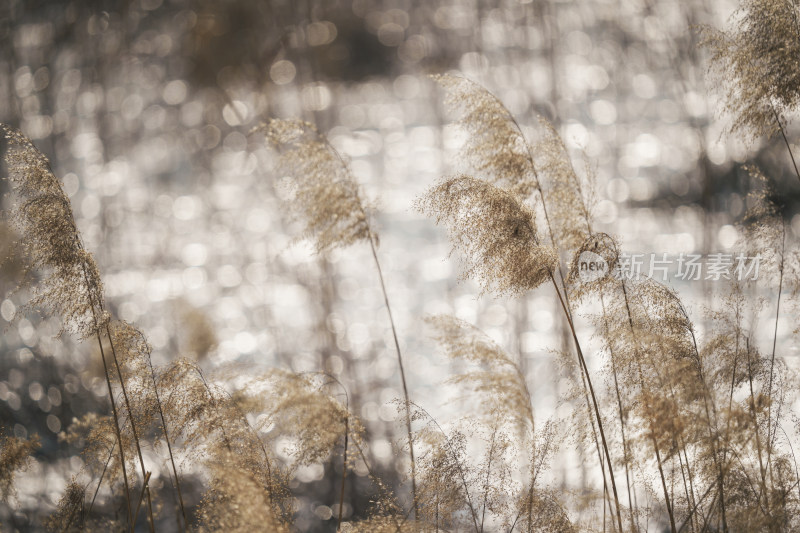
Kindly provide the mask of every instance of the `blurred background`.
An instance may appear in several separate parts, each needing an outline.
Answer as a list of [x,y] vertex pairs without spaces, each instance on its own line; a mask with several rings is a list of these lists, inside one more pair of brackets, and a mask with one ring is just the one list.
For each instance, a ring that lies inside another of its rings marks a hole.
[[[722,134],[731,119],[718,113],[718,89],[707,78],[707,54],[698,46],[700,25],[723,28],[737,5],[727,0],[268,0],[5,0],[0,3],[0,121],[21,129],[50,159],[71,200],[86,246],[97,258],[112,313],[139,326],[153,345],[156,364],[191,355],[208,371],[233,365],[251,372],[272,367],[331,372],[349,387],[353,408],[367,426],[372,458],[390,482],[399,483],[396,447],[402,432],[392,400],[401,396],[388,319],[368,249],[360,244],[317,257],[308,243],[294,241],[295,229],[282,214],[280,179],[261,138],[248,132],[270,117],[300,117],[315,123],[351,162],[354,175],[375,205],[381,244],[378,249],[406,357],[411,398],[445,421],[464,412],[442,380],[451,372],[420,321],[428,313],[452,313],[481,327],[523,362],[536,398],[537,420],[559,414],[566,380],[551,351],[566,342],[551,294],[544,289],[515,301],[483,296],[473,283],[458,281],[459,267],[442,230],[413,210],[412,201],[440,176],[460,170],[457,153],[463,139],[429,74],[458,71],[495,93],[525,128],[543,115],[556,126],[581,169],[585,158],[596,173],[599,228],[619,236],[626,251],[668,254],[726,252],[738,238],[734,222],[744,213],[747,178],[741,164],[752,160],[776,181],[785,216],[796,236],[800,236],[800,218],[796,214],[799,189],[780,139],[749,143]],[[34,529],[54,507],[70,477],[82,467],[81,450],[57,439],[75,416],[107,409],[105,386],[90,344],[57,337],[58,319],[16,313],[25,296],[11,292],[19,281],[20,266],[6,261],[0,281],[0,424],[8,434],[40,436],[42,444],[29,471],[21,477],[16,504],[0,506],[0,522],[21,530]],[[331,464],[301,470],[295,482],[300,530],[333,530],[334,477]],[[549,476],[550,484],[577,490],[597,481],[592,452],[566,445]],[[701,282],[673,282],[701,321],[701,302],[715,288]],[[363,477],[355,477],[344,516],[362,516],[370,502],[358,496]],[[5,222],[0,228],[0,251],[6,257],[15,237]],[[200,497],[199,482],[188,498],[196,505]],[[182,469],[191,480],[192,464]]]

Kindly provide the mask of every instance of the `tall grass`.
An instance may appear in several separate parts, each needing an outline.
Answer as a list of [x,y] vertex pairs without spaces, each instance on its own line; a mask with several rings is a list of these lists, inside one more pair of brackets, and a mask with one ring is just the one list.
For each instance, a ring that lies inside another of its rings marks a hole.
[[[367,242],[388,317],[402,397],[396,402],[403,425],[400,452],[409,482],[382,479],[370,448],[369,429],[350,405],[350,384],[321,372],[302,374],[279,369],[255,374],[234,366],[209,376],[199,362],[174,354],[164,366],[154,364],[147,338],[137,327],[115,318],[106,305],[100,273],[75,224],[70,202],[44,155],[23,134],[4,125],[5,158],[14,204],[10,213],[29,266],[20,292],[31,295],[27,306],[61,318],[63,332],[96,343],[110,409],[75,420],[61,438],[84,448],[84,462],[44,526],[53,531],[158,530],[169,518],[182,531],[291,531],[300,528],[296,504],[299,471],[323,463],[341,467],[329,489],[336,531],[650,531],[792,531],[800,528],[800,478],[793,447],[798,429],[791,407],[798,380],[781,352],[779,324],[800,285],[798,254],[772,190],[773,181],[754,167],[746,167],[750,192],[735,253],[762,258],[760,279],[723,278],[717,300],[702,316],[694,318],[673,289],[653,279],[625,276],[619,238],[599,230],[593,215],[595,196],[592,168],[580,174],[556,128],[542,118],[525,128],[492,92],[462,77],[436,76],[466,135],[463,173],[442,178],[417,199],[415,208],[447,228],[453,250],[462,262],[462,277],[474,280],[485,294],[512,298],[543,290],[560,308],[563,327],[573,344],[560,360],[572,370],[571,418],[542,419],[523,361],[473,325],[447,314],[428,317],[425,324],[456,372],[448,381],[468,408],[451,420],[439,420],[416,401],[389,296],[392,280],[384,277],[373,216],[348,163],[314,125],[296,120],[273,120],[255,130],[265,136],[281,176],[288,176],[287,212],[320,254]],[[728,77],[727,107],[735,116],[731,130],[756,135],[780,132],[793,162],[786,117],[797,108],[797,8],[789,2],[748,0],[738,25],[730,33],[708,32],[714,66]],[[599,484],[578,495],[549,481],[548,470],[570,442],[596,451]],[[0,499],[13,500],[14,482],[38,444],[35,438],[0,437]],[[580,257],[588,252],[603,259],[612,273],[589,280],[581,275]],[[355,489],[367,492],[371,510],[349,518],[343,512]],[[193,500],[186,481],[202,484],[203,497]],[[111,504],[96,503],[101,492]]]

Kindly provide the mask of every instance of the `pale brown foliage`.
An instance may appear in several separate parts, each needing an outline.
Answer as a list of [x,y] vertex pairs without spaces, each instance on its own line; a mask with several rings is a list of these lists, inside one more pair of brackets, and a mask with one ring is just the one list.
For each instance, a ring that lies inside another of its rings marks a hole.
[[262,414],[261,422],[255,426],[260,429],[271,427],[270,434],[291,438],[292,442],[290,449],[286,450],[295,460],[297,466],[322,462],[328,459],[335,448],[343,441],[345,430],[345,421],[348,420],[350,436],[360,442],[360,436],[363,430],[358,419],[348,412],[347,407],[325,390],[328,383],[324,375],[308,374],[304,375],[286,371],[275,370],[263,377],[242,393],[248,397],[248,411]]
[[41,270],[44,277],[32,287],[33,296],[28,306],[43,308],[61,316],[65,330],[85,338],[95,334],[108,318],[103,311],[102,283],[94,259],[83,247],[74,220],[70,201],[64,192],[59,181],[51,171],[49,162],[23,134],[4,125],[0,126],[8,145],[5,160],[15,200],[11,216],[22,237],[22,241],[30,266]]
[[771,135],[780,129],[779,119],[789,112],[796,110],[800,99],[800,70],[797,59],[800,54],[800,15],[797,4],[788,0],[743,0],[729,31],[720,32],[707,29],[705,43],[711,50],[711,70],[725,88],[725,110],[733,115],[732,132],[740,132],[752,139],[762,134]]
[[56,532],[63,532],[82,531],[84,528],[82,513],[84,512],[84,502],[85,492],[84,488],[73,479],[66,487],[64,494],[58,503],[56,511],[49,516],[45,521],[44,525],[49,531]]
[[592,209],[594,200],[592,187],[594,175],[586,164],[587,178],[585,183],[576,172],[563,140],[550,122],[539,116],[539,138],[533,146],[533,156],[542,186],[542,198],[547,206],[549,229],[552,233],[553,239],[560,251],[571,253],[591,236]]
[[[462,423],[467,430],[455,429],[448,434],[426,413],[418,418],[428,422],[418,434],[426,451],[421,461],[421,492],[434,495],[435,508],[429,504],[425,509],[428,517],[435,515],[438,524],[458,526],[457,511],[462,513],[460,530],[472,525],[478,532],[488,527],[490,515],[493,529],[501,525],[504,530],[518,523],[529,531],[569,531],[571,526],[562,507],[549,492],[536,486],[538,477],[547,467],[547,461],[556,448],[554,427],[548,422],[540,432],[536,431],[533,405],[525,376],[516,361],[484,333],[468,323],[447,315],[428,317],[427,321],[434,329],[435,337],[449,358],[466,363],[468,367],[448,381],[458,385],[465,392],[460,402],[478,401],[479,407]],[[466,454],[466,438],[483,441],[484,451],[480,458]],[[511,480],[511,471],[526,463],[528,478],[522,485]]]
[[454,250],[462,252],[466,266],[465,277],[474,278],[484,290],[501,294],[520,294],[537,287],[550,278],[558,258],[551,247],[541,244],[537,232],[534,212],[515,195],[483,181],[466,176],[458,176],[446,179],[431,189],[417,201],[417,209],[448,227]]
[[491,93],[479,85],[465,78],[449,75],[441,75],[433,77],[446,91],[446,104],[461,113],[459,123],[469,135],[463,154],[479,176],[524,198],[530,196],[539,186],[538,179],[528,143],[514,118],[503,104]]
[[[258,488],[259,494],[252,496],[259,500],[266,496],[269,507],[268,511],[275,520],[283,524],[291,513],[286,474],[279,467],[271,451],[248,421],[244,412],[237,401],[222,387],[208,381],[195,363],[182,359],[171,365],[158,377],[159,389],[164,391],[162,399],[166,424],[174,433],[174,438],[181,440],[186,453],[195,460],[203,462],[213,474],[210,485],[212,493],[207,501],[216,509],[225,501],[229,501],[224,495],[230,486],[224,478],[226,471],[239,472],[243,480],[250,479]],[[209,511],[209,516],[216,516],[216,511]],[[250,486],[251,481],[244,484]]]
[[10,436],[6,436],[0,435],[0,501],[6,502],[15,495],[14,482],[16,474],[23,471],[28,467],[31,454],[40,446],[38,437],[36,436],[26,439]]
[[[422,517],[427,522],[447,528],[464,528],[471,524],[477,523],[477,512],[472,503],[469,487],[474,485],[475,479],[466,451],[467,437],[462,431],[454,430],[447,436],[432,423],[426,425],[415,434],[422,451],[418,458],[419,483],[418,492],[420,500],[425,503],[421,508]],[[463,516],[465,509],[468,516]]]
[[234,452],[229,451],[221,454],[209,463],[213,477],[210,483],[210,488],[204,496],[199,513],[199,531],[246,533],[254,531],[273,531],[277,533],[291,531],[276,514],[271,500],[272,496],[268,488],[258,474],[243,468],[239,459],[232,456]]
[[279,151],[279,167],[294,174],[294,185],[290,202],[294,216],[305,224],[304,236],[315,238],[318,252],[341,246],[346,246],[362,239],[368,239],[379,279],[392,330],[405,403],[406,427],[408,438],[408,449],[411,462],[411,480],[413,505],[416,513],[418,506],[416,492],[415,465],[409,405],[409,394],[400,346],[382,271],[376,250],[379,238],[370,227],[367,210],[361,199],[358,186],[353,178],[345,161],[331,145],[325,136],[319,133],[313,125],[297,120],[274,120],[258,129],[264,131],[268,140]]
[[[585,194],[559,135],[546,120],[540,119],[540,141],[533,151],[516,119],[494,95],[479,85],[460,78],[447,76],[437,78],[448,91],[448,104],[465,110],[460,123],[469,135],[466,145],[466,155],[477,172],[489,182],[480,186],[474,178],[450,178],[429,192],[418,204],[422,211],[448,223],[455,249],[467,251],[467,275],[475,275],[485,290],[518,295],[536,287],[549,278],[558,294],[559,302],[571,330],[585,385],[584,393],[593,410],[590,416],[596,421],[608,465],[617,513],[617,524],[622,527],[620,505],[598,402],[577,336],[567,296],[568,291],[560,266],[559,252],[571,252],[591,236],[591,195]],[[538,193],[536,199],[542,210],[552,248],[541,247],[531,213],[531,238],[521,248],[528,251],[527,257],[508,236],[518,236],[516,216],[493,216],[507,210],[475,207],[482,201],[498,206],[501,195],[513,200],[506,205],[517,204],[534,192]],[[458,181],[469,183],[466,194],[450,190],[450,186]],[[533,255],[542,267],[531,269],[530,259]]]
[[102,468],[108,456],[108,452],[115,443],[116,438],[114,434],[113,423],[109,416],[102,416],[95,413],[88,413],[79,418],[73,418],[69,426],[59,434],[59,440],[83,449],[84,459],[90,468]]
[[[67,198],[42,155],[20,133],[3,128],[11,148],[6,157],[18,203],[14,215],[34,265],[47,275],[32,300],[62,315],[67,327],[83,336],[95,333],[114,358],[106,379],[129,396],[115,436],[114,418],[92,414],[74,422],[62,439],[85,447],[86,471],[95,476],[108,465],[105,482],[117,494],[123,473],[114,446],[126,451],[131,472],[139,446],[157,448],[169,427],[188,461],[199,464],[207,480],[195,527],[203,531],[291,531],[295,506],[291,489],[296,467],[342,458],[345,474],[351,465],[365,466],[379,493],[368,518],[342,525],[345,531],[513,530],[566,532],[577,530],[561,503],[564,494],[544,487],[538,476],[547,469],[560,437],[550,424],[537,431],[534,405],[521,364],[476,327],[447,315],[428,319],[444,352],[462,370],[449,380],[475,410],[443,427],[418,405],[411,416],[407,391],[405,400],[410,446],[418,445],[414,516],[373,472],[364,453],[364,429],[329,376],[276,371],[252,377],[241,388],[241,373],[208,379],[197,362],[182,358],[160,370],[152,367],[147,339],[132,325],[111,320],[103,312],[102,287],[91,256],[82,247]],[[603,257],[612,273],[620,258],[615,238],[592,230],[591,194],[573,168],[563,141],[549,123],[541,121],[536,142],[528,143],[514,118],[492,94],[468,80],[447,76],[436,78],[448,91],[448,102],[462,112],[462,126],[468,131],[467,157],[483,180],[461,175],[443,180],[418,201],[417,208],[448,227],[456,250],[465,256],[466,276],[477,279],[484,291],[519,295],[551,279],[578,344],[569,301],[591,301],[603,307],[592,319],[605,351],[602,377],[614,377],[615,397],[600,388],[591,425],[592,432],[618,411],[623,437],[608,432],[615,459],[606,450],[605,469],[620,462],[633,471],[633,492],[660,500],[630,514],[631,523],[662,505],[689,530],[796,531],[800,514],[797,466],[779,434],[797,379],[773,347],[772,357],[756,346],[757,315],[765,307],[736,283],[718,311],[710,312],[705,338],[696,338],[695,327],[675,291],[652,280],[627,280],[610,275],[587,282],[580,279],[579,256],[588,251]],[[320,252],[375,237],[357,185],[345,161],[313,126],[299,121],[274,121],[260,128],[277,151],[281,170],[292,173],[291,210]],[[725,36],[715,51],[735,83],[751,82],[753,91],[730,93],[729,108],[740,116],[734,127],[770,133],[771,113],[793,109],[799,93],[793,76],[797,42],[783,42],[790,27],[775,18],[796,12],[793,4],[746,1],[739,35]],[[751,192],[743,228],[749,253],[763,253],[773,277],[790,272],[784,220],[762,173],[750,171],[758,186]],[[0,495],[12,493],[13,477],[36,443],[9,438],[0,442]],[[84,510],[84,486],[70,483],[50,523],[54,531],[79,528],[71,519]],[[207,319],[192,314],[183,326],[188,332],[187,349],[202,358],[216,342]],[[538,230],[536,212],[524,202],[534,193],[547,223],[547,234]],[[558,251],[573,256],[569,274],[557,279]],[[589,383],[590,374],[581,353],[582,377]],[[652,489],[660,480],[664,494]]]
[[587,238],[590,232],[591,210],[593,203],[591,179],[586,183],[577,175],[564,143],[552,124],[542,117],[538,117],[538,127],[530,132],[535,135],[533,142],[529,142],[515,118],[495,95],[480,85],[465,78],[449,75],[433,76],[446,91],[445,103],[460,113],[459,125],[469,134],[463,153],[476,176],[525,199],[538,192],[538,201],[544,204],[548,228],[554,245],[564,251],[571,251]]
[[314,240],[318,251],[347,246],[357,241],[370,238],[367,209],[361,199],[358,185],[352,176],[349,167],[327,140],[312,124],[298,120],[284,120],[274,119],[255,130],[264,133],[269,143],[278,151],[278,169],[292,177],[289,203],[292,216],[304,225],[302,237]]
[[435,338],[443,349],[448,358],[472,363],[472,368],[450,379],[452,383],[464,386],[466,395],[477,394],[482,398],[481,412],[490,419],[502,414],[508,417],[526,434],[532,431],[534,426],[534,416],[530,393],[524,375],[517,364],[504,350],[477,328],[466,322],[448,315],[439,315],[425,319],[435,330]]

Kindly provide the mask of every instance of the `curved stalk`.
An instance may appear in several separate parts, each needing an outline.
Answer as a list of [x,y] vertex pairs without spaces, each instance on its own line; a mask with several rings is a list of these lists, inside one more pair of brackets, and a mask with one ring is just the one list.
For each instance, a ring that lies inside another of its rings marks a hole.
[[[135,417],[130,404],[124,379],[118,360],[112,337],[110,332],[110,328],[107,321],[105,328],[106,332],[112,352],[113,361],[119,378],[125,404],[128,411],[134,441],[143,475],[146,479],[143,486],[143,494],[147,497],[149,525],[152,533],[155,531],[155,525],[152,508],[152,502],[149,487],[146,481],[150,477],[146,470],[134,419]],[[132,532],[135,525],[136,519],[136,514],[131,527]],[[139,507],[137,504],[137,514]]]
[[175,479],[176,489],[178,496],[180,508],[183,519],[184,530],[188,530],[189,524],[184,503],[178,474],[173,454],[166,422],[159,394],[153,366],[149,353],[147,358],[150,371],[159,414],[162,424],[162,428],[167,446],[172,469]]
[[617,490],[612,467],[612,463],[599,409],[597,398],[590,378],[588,369],[577,335],[571,315],[568,310],[565,302],[558,288],[554,277],[551,272],[550,277],[564,313],[567,318],[569,327],[575,346],[578,359],[587,381],[594,411],[598,424],[598,429],[600,433],[602,445],[608,466],[611,484],[615,502],[616,510],[616,516],[620,532],[623,531],[621,511]]
[[341,482],[338,514],[337,527],[337,531],[341,531],[341,527],[342,521],[345,487],[347,467],[347,457],[349,434],[349,415],[345,419],[344,451],[343,452],[342,477]]
[[373,259],[376,266],[385,303],[390,322],[399,366],[404,398],[406,426],[407,431],[411,468],[412,494],[413,507],[415,515],[415,520],[418,520],[419,514],[416,481],[416,471],[413,444],[413,436],[411,426],[410,403],[404,367],[395,324],[392,313],[381,267],[377,255],[376,249],[374,243],[374,236],[370,230],[369,241]]

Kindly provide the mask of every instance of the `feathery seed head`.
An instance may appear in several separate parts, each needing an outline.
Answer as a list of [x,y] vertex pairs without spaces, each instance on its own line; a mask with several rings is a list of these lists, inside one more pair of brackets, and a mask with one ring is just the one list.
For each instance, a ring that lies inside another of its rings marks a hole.
[[358,435],[361,427],[359,421],[348,412],[346,406],[325,391],[323,387],[325,383],[320,381],[316,375],[302,375],[291,372],[275,370],[264,381],[268,382],[269,388],[263,393],[254,398],[261,412],[266,414],[263,425],[275,424],[276,432],[285,437],[292,437],[293,443],[289,452],[296,460],[296,465],[306,465],[316,463],[327,459],[336,445],[341,443],[345,434],[346,420],[350,434]]
[[434,328],[436,339],[450,359],[467,361],[478,366],[452,378],[452,382],[469,386],[473,390],[483,395],[481,403],[484,417],[495,418],[499,412],[513,421],[528,434],[534,430],[534,416],[530,395],[524,375],[515,361],[499,346],[483,332],[471,324],[448,315],[426,317],[426,322]]
[[800,55],[800,13],[795,2],[784,0],[744,0],[736,14],[736,20],[728,33],[706,29],[704,42],[711,50],[711,71],[724,87],[725,99],[725,110],[733,115],[734,119],[730,129],[731,133],[742,132],[751,140],[763,134],[770,135],[779,130],[777,119],[786,113],[795,110],[800,102],[800,70],[797,59]]
[[748,165],[744,168],[748,173],[752,181],[747,197],[748,208],[741,222],[740,226],[743,231],[743,244],[746,248],[748,256],[760,255],[763,262],[758,269],[769,276],[778,274],[784,267],[786,262],[794,263],[791,255],[786,253],[786,227],[778,205],[774,201],[776,194],[771,182],[758,167]]
[[93,258],[83,247],[74,219],[70,201],[64,192],[59,181],[51,171],[46,157],[33,146],[32,142],[19,132],[4,125],[0,126],[8,145],[5,157],[9,180],[15,197],[11,218],[22,236],[22,242],[31,266],[40,269],[46,277],[33,288],[33,296],[28,306],[40,306],[61,317],[64,324],[63,330],[78,334],[83,338],[90,336],[107,322],[108,316],[103,310],[103,290],[98,270]]
[[533,146],[533,156],[547,205],[550,228],[553,233],[553,238],[560,250],[567,252],[572,252],[591,236],[592,206],[592,187],[594,175],[588,164],[586,184],[582,182],[576,172],[563,140],[551,123],[539,116],[539,137]]
[[[0,502],[7,502],[15,495],[14,480],[17,473],[24,470],[28,467],[31,454],[40,446],[38,436],[35,435],[28,439],[24,439],[12,436],[5,436],[0,433],[0,498]],[[5,428],[0,427],[0,432]]]
[[540,244],[533,211],[515,195],[484,181],[466,176],[457,176],[446,179],[432,188],[417,201],[418,210],[448,227],[454,250],[462,251],[466,265],[465,277],[471,277],[480,283],[484,291],[516,295],[535,288],[548,279],[557,263],[556,253],[551,247]]
[[317,252],[350,245],[357,241],[371,238],[367,209],[361,199],[358,185],[352,176],[347,164],[326,139],[312,124],[298,120],[282,120],[274,119],[254,130],[263,132],[269,143],[278,153],[278,169],[292,177],[293,195],[289,202],[292,216],[304,225],[303,238],[315,239]]
[[529,146],[513,116],[497,97],[480,85],[465,78],[449,75],[437,75],[432,77],[447,93],[445,101],[447,105],[461,114],[459,123],[469,135],[464,155],[478,175],[525,198],[532,194],[539,186],[531,155]]
[[63,495],[59,501],[56,510],[45,520],[44,524],[49,531],[56,531],[70,533],[74,531],[79,532],[83,530],[80,518],[80,514],[84,507],[85,489],[73,478],[68,484]]

